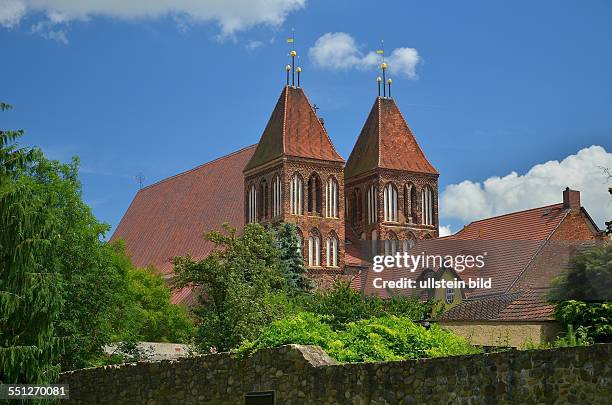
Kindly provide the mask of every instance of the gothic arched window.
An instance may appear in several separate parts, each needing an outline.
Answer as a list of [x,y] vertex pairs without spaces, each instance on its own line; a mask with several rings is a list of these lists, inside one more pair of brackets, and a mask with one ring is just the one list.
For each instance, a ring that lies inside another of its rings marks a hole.
[[385,222],[398,222],[398,196],[397,189],[391,182],[384,188],[383,199],[384,205],[383,216]]
[[326,186],[326,217],[333,218],[338,218],[339,196],[339,192],[338,183],[334,177],[330,176],[327,181]]
[[301,176],[297,173],[291,178],[290,189],[290,213],[296,215],[303,215],[303,181]]
[[362,219],[362,202],[361,193],[360,189],[356,188],[353,193],[352,200],[352,216],[353,224],[358,224]]
[[319,177],[316,173],[312,173],[308,180],[308,204],[307,208],[309,213],[315,213],[321,215],[322,213],[322,202],[321,181]]
[[416,223],[417,202],[416,187],[410,183],[405,185],[404,192],[404,215],[407,223],[408,222]]
[[326,241],[326,263],[327,267],[338,267],[338,239],[335,234],[331,233],[328,237]]
[[434,211],[433,206],[434,208],[434,198],[432,189],[428,185],[422,189],[421,194],[421,202],[422,220],[422,224],[429,225],[434,225],[434,219],[433,215]]
[[319,232],[315,228],[311,232],[308,242],[308,265],[311,267],[319,267],[321,264],[320,257],[321,259],[321,240]]
[[271,214],[272,218],[282,215],[282,204],[281,183],[280,176],[276,175],[272,182],[272,212]]
[[377,189],[375,185],[371,185],[368,190],[366,198],[367,202],[367,216],[368,224],[372,224],[377,222]]
[[268,185],[266,180],[264,179],[260,182],[259,193],[259,199],[260,199],[258,208],[259,212],[258,213],[258,217],[260,221],[266,219],[268,215],[269,207]]
[[248,202],[247,206],[248,208],[247,223],[253,223],[257,222],[257,192],[256,188],[254,184],[249,186],[248,195]]
[[398,244],[398,240],[397,236],[394,232],[390,232],[387,234],[387,238],[384,242],[384,247],[385,255],[395,255],[397,252]]

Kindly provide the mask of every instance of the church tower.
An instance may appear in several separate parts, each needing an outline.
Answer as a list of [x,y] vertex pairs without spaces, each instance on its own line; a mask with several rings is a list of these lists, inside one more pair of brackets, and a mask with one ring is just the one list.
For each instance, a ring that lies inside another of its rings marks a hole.
[[[362,240],[387,240],[408,241],[438,237],[438,172],[428,160],[418,144],[412,132],[394,100],[390,97],[391,83],[389,78],[389,96],[385,93],[377,97],[355,145],[347,162],[345,170],[345,199],[347,203],[347,224]],[[383,62],[383,71],[387,67]],[[378,78],[380,94],[380,78]]]
[[[300,68],[295,69],[293,64],[287,66],[287,81],[252,157],[244,169],[245,217],[247,224],[256,222],[264,224],[283,222],[291,222],[297,225],[306,267],[311,274],[340,273],[344,266],[345,213],[344,208],[344,160],[336,151],[323,124],[299,83]],[[297,87],[294,80],[296,71],[298,76]],[[290,85],[290,71],[293,78]],[[290,54],[295,58],[295,50]]]

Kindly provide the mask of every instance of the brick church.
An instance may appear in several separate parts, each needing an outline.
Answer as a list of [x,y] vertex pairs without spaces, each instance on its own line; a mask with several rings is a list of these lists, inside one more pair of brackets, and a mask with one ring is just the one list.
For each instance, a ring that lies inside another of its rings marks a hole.
[[[407,241],[438,237],[438,172],[426,157],[394,99],[385,95],[377,96],[347,161],[337,152],[321,118],[317,114],[303,89],[288,82],[282,91],[258,143],[190,170],[141,189],[136,196],[112,237],[124,239],[136,266],[152,265],[169,278],[172,273],[170,258],[190,253],[194,257],[205,257],[213,247],[202,239],[202,234],[226,222],[239,229],[246,223],[270,224],[284,221],[296,224],[306,267],[313,277],[344,274],[351,270],[359,270],[362,265],[356,245],[359,240],[388,240]],[[188,291],[178,291],[173,298],[175,302],[190,301]]]
[[[138,192],[112,237],[124,239],[135,266],[153,266],[170,281],[172,276],[171,258],[188,254],[197,259],[205,258],[214,246],[202,238],[203,234],[226,223],[239,230],[247,223],[271,224],[281,222],[295,223],[298,229],[301,251],[310,276],[321,285],[338,278],[350,281],[351,287],[365,294],[388,295],[388,291],[373,288],[367,262],[360,241],[386,241],[384,245],[402,248],[413,241],[438,238],[438,172],[426,157],[394,99],[385,92],[376,98],[347,162],[336,150],[323,122],[301,87],[289,84],[289,65],[286,83],[258,143],[143,188]],[[603,234],[580,203],[580,192],[568,188],[560,194],[561,203],[474,221],[455,234],[439,241],[530,241],[501,252],[480,273],[496,278],[495,289],[456,290],[451,288],[430,293],[447,307],[440,323],[462,335],[479,337],[480,344],[495,345],[502,337],[512,336],[511,344],[517,346],[527,339],[536,343],[553,338],[558,328],[552,316],[553,308],[545,299],[551,280],[569,263],[569,255],[556,255],[554,261],[542,253],[551,241],[584,241],[603,240]],[[194,302],[194,293],[188,288],[173,292],[172,302],[188,305]],[[434,277],[450,277],[446,269],[438,269]],[[404,276],[390,271],[382,274],[391,279]],[[476,276],[467,271],[457,276],[464,279]]]

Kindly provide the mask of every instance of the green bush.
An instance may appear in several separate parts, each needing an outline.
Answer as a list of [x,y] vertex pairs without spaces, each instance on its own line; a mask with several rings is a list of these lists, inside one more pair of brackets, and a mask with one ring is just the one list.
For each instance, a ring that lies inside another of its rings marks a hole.
[[555,316],[564,326],[568,332],[575,329],[575,333],[580,339],[596,343],[605,343],[612,342],[612,302],[593,303],[589,303],[573,300],[558,302],[555,309]]
[[341,362],[382,361],[447,356],[476,353],[480,350],[472,346],[464,339],[434,325],[428,330],[406,317],[387,316],[352,322],[345,325],[345,330],[335,331],[330,326],[326,317],[305,312],[292,317],[277,321],[268,326],[255,341],[243,343],[238,350],[238,354],[247,354],[263,348],[270,348],[288,344],[316,345],[321,347],[332,357]]
[[430,317],[432,309],[431,303],[423,303],[415,298],[397,296],[387,299],[371,296],[364,296],[350,288],[349,284],[344,282],[337,282],[330,290],[314,293],[302,299],[302,305],[304,310],[325,316],[324,322],[329,323],[335,331],[344,329],[348,323],[354,322],[375,317],[389,316],[393,315],[417,320]]

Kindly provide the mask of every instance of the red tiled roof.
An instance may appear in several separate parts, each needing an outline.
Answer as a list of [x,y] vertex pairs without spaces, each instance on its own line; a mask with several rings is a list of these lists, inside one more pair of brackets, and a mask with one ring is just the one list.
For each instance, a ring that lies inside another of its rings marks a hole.
[[545,294],[545,290],[525,290],[474,300],[467,300],[443,313],[439,319],[442,321],[459,321],[463,320],[478,321],[532,321],[553,320],[554,307],[546,302]]
[[[551,281],[568,264],[571,252],[581,245],[573,241],[557,240],[551,237],[571,211],[561,203],[507,214],[472,222],[456,234],[430,241],[419,241],[415,247],[417,253],[423,251],[429,254],[481,254],[486,252],[485,266],[480,269],[473,267],[457,273],[460,278],[467,283],[474,278],[492,279],[492,288],[467,289],[463,291],[465,298],[460,304],[450,309],[442,315],[441,320],[481,320],[502,321],[551,320],[553,307],[547,303],[545,295]],[[404,278],[414,279],[420,276],[424,269],[411,273],[403,269],[386,269],[381,273],[363,272],[353,281],[353,285],[368,294],[387,296],[392,292],[374,288],[371,281],[375,276],[388,281]]]
[[[545,294],[554,275],[567,265],[569,258],[564,248],[552,242],[547,242],[570,211],[560,203],[552,205],[516,212],[472,222],[457,233],[441,239],[448,240],[481,240],[491,259],[482,270],[465,270],[460,276],[464,280],[475,277],[492,277],[494,289],[466,291],[468,299],[441,315],[441,320],[485,320],[508,321],[531,320],[552,320],[553,307],[546,302]],[[518,279],[526,289],[515,289]],[[537,259],[540,255],[549,257],[545,260]]]
[[[138,192],[110,240],[121,238],[126,241],[127,248],[135,266],[141,267],[152,265],[160,272],[167,275],[172,273],[171,257],[189,254],[200,259],[209,254],[213,246],[202,238],[203,234],[213,229],[219,229],[224,222],[240,230],[244,225],[243,169],[255,150],[254,145],[202,165],[144,188]],[[184,290],[174,291],[173,302],[183,302],[188,295]]]
[[324,127],[319,120],[302,88],[286,86],[282,92],[252,157],[246,166],[245,171],[259,166],[282,156],[291,156],[338,162],[344,162],[343,158],[337,153]]
[[345,178],[350,178],[374,169],[378,167],[383,168],[435,174],[439,173],[427,159],[407,123],[393,99],[377,97],[350,156],[345,169]]
[[484,219],[472,222],[455,234],[442,238],[453,240],[543,240],[547,238],[558,225],[568,212],[563,206],[562,203],[520,211]]

